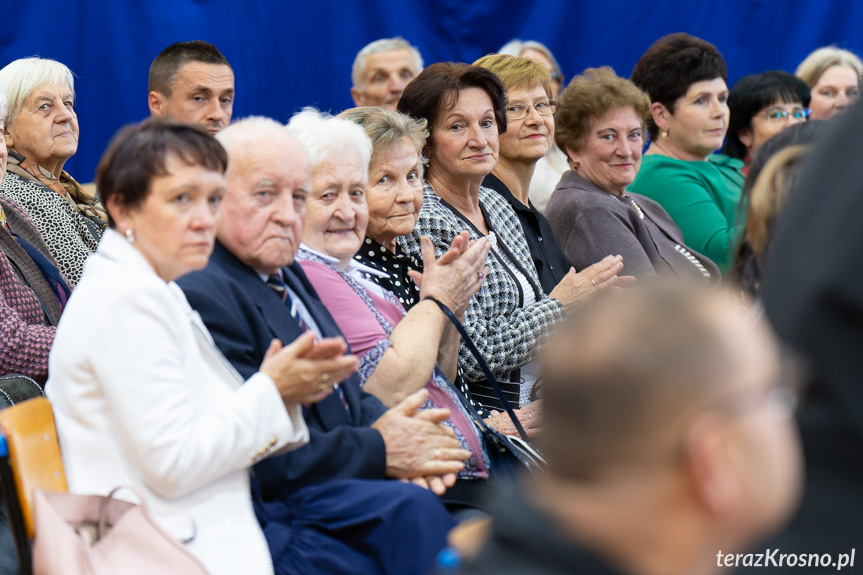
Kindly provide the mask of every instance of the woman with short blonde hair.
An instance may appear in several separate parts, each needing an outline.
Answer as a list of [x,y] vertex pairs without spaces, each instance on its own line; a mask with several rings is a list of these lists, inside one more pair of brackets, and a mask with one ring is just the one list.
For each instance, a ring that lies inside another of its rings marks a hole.
[[544,66],[531,59],[500,54],[484,56],[474,64],[492,71],[499,77],[506,93],[507,129],[499,138],[499,161],[482,185],[495,191],[511,205],[520,223],[543,290],[547,295],[562,280],[571,267],[557,243],[547,219],[533,204],[529,196],[537,163],[550,152],[555,140],[555,119],[553,115],[557,105],[548,71]]
[[841,114],[859,98],[861,77],[863,77],[863,61],[852,52],[833,46],[817,48],[801,62],[794,74],[801,79],[811,88],[811,118],[816,119],[829,119]]

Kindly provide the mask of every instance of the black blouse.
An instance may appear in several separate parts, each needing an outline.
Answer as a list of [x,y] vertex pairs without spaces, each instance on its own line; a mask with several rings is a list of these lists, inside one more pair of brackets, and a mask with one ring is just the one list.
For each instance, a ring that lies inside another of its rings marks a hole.
[[409,269],[422,273],[422,265],[411,256],[406,254],[397,244],[395,254],[371,238],[366,237],[362,246],[353,258],[359,262],[390,275],[389,279],[366,274],[366,279],[393,293],[398,299],[407,311],[419,301],[419,289],[408,274]]
[[570,265],[555,238],[548,220],[537,210],[532,205],[526,206],[516,199],[503,182],[490,173],[485,178],[482,185],[495,191],[507,201],[513,208],[519,220],[544,292],[549,294],[569,271]]

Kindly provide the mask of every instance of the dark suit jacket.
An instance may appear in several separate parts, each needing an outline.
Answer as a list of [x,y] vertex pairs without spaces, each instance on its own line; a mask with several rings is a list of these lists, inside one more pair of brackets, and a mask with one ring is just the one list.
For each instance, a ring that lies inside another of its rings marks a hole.
[[[340,384],[350,408],[350,418],[337,393],[303,411],[310,433],[310,444],[288,454],[272,457],[254,466],[265,500],[307,486],[337,479],[384,479],[386,458],[384,442],[379,432],[369,427],[387,408],[375,397],[362,391],[355,375]],[[192,307],[198,311],[220,350],[245,379],[256,372],[272,339],[278,337],[286,346],[300,335],[300,329],[274,291],[263,282],[256,272],[241,262],[217,241],[213,254],[205,270],[186,275],[177,282],[184,291]],[[341,336],[341,332],[297,263],[283,269],[285,281],[307,307],[325,337]]]

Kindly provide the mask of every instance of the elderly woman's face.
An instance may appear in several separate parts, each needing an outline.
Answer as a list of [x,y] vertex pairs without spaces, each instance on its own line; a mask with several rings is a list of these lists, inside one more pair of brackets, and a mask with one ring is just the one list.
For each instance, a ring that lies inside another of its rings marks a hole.
[[852,68],[838,65],[829,68],[823,73],[811,90],[811,101],[812,119],[827,119],[835,117],[843,112],[851,105],[858,100],[860,94],[857,74]]
[[37,87],[24,103],[18,116],[7,128],[6,133],[7,145],[16,151],[57,175],[67,159],[76,153],[79,133],[77,117],[73,108],[74,100],[72,92],[66,84],[54,85],[46,83]]
[[423,185],[421,175],[420,155],[411,139],[405,138],[400,142],[392,145],[374,156],[369,171],[369,183],[366,193],[369,215],[367,235],[388,248],[397,236],[406,235],[413,231],[423,200]]
[[584,145],[577,150],[567,147],[567,151],[576,172],[581,176],[607,192],[617,195],[622,195],[630,184],[634,181],[640,167],[643,145],[643,125],[641,119],[632,107],[622,107],[610,110],[600,117],[594,120]]
[[507,115],[510,116],[512,110],[528,110],[527,116],[523,118],[514,120],[508,118],[507,130],[500,138],[500,159],[512,162],[535,162],[547,153],[553,141],[554,135],[554,115],[540,115],[536,106],[545,106],[545,110],[550,110],[549,98],[542,85],[531,88],[514,89],[507,92]]
[[312,190],[307,203],[303,242],[313,249],[338,259],[343,265],[347,265],[363,243],[369,216],[365,193],[367,183],[361,159],[357,154],[334,154],[312,169],[311,186]]
[[730,114],[727,102],[728,90],[725,82],[721,77],[710,80],[696,82],[691,85],[685,94],[677,100],[673,114],[666,114],[667,125],[664,129],[668,134],[668,141],[682,160],[704,160],[709,155],[722,147],[727,129]]
[[499,147],[499,135],[492,102],[488,94],[480,88],[468,88],[461,91],[457,102],[452,108],[441,113],[432,127],[432,143],[429,147],[430,165],[429,171],[447,178],[461,181],[467,178],[480,180],[490,173],[497,164]]
[[114,219],[119,232],[124,234],[130,229],[134,237],[133,245],[145,257],[159,277],[167,281],[172,281],[185,274],[205,267],[214,246],[218,206],[225,191],[226,183],[224,175],[199,165],[190,165],[171,155],[165,160],[166,175],[154,175],[150,184],[149,192],[141,205],[133,208],[122,206],[110,201],[108,207]]

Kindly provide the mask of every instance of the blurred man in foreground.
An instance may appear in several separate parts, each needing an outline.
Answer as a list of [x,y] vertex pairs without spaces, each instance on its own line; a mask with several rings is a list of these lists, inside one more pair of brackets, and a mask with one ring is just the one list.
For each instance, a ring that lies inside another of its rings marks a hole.
[[765,325],[746,316],[728,294],[685,286],[653,284],[644,288],[605,295],[576,314],[550,343],[543,359],[545,405],[543,447],[549,463],[548,472],[527,492],[508,495],[496,513],[491,538],[463,573],[498,573],[678,575],[719,573],[738,562],[737,553],[748,554],[752,544],[771,534],[786,521],[798,498],[801,482],[800,446],[792,420],[794,395],[781,376],[777,345]]

